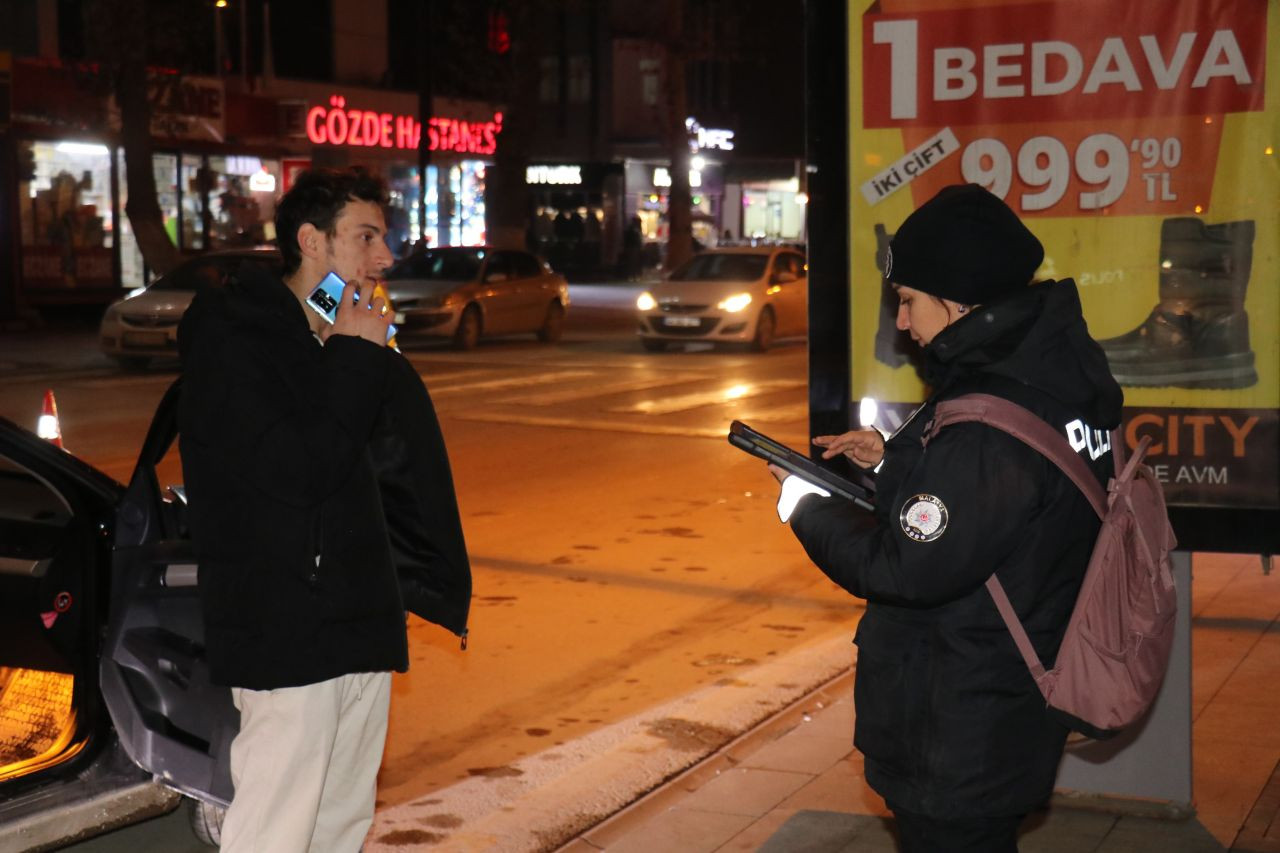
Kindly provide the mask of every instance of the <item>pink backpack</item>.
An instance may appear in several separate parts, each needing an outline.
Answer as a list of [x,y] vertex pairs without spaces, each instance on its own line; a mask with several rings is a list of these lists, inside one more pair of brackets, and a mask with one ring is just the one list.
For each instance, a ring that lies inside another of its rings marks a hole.
[[1039,659],[999,580],[993,574],[985,584],[1047,703],[1071,729],[1096,738],[1109,737],[1141,717],[1151,706],[1160,688],[1171,653],[1177,597],[1168,554],[1177,545],[1168,518],[1161,485],[1143,459],[1151,439],[1144,438],[1126,464],[1122,458],[1122,439],[1117,429],[1110,438],[1117,471],[1104,493],[1092,471],[1063,435],[1033,413],[1010,401],[984,394],[969,394],[937,404],[925,441],[949,423],[978,421],[1012,434],[1056,464],[1084,493],[1103,522],[1053,668],[1047,671]]

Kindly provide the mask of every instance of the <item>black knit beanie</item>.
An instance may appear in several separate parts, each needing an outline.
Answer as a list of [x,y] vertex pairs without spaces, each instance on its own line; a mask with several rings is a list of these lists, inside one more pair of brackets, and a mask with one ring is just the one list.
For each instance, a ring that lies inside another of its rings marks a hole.
[[987,303],[1029,283],[1044,257],[1042,245],[1003,201],[977,184],[947,186],[906,218],[892,239],[883,274],[888,281],[963,304]]

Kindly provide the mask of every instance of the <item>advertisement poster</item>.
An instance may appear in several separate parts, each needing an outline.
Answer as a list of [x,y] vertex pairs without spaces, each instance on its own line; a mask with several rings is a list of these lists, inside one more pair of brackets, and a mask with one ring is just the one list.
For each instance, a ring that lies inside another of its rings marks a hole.
[[896,300],[879,273],[892,232],[909,213],[949,183],[980,183],[1005,200],[1044,244],[1047,256],[1036,278],[1076,280],[1091,334],[1102,343],[1125,394],[1124,434],[1129,447],[1151,435],[1150,463],[1162,478],[1171,505],[1270,508],[1280,505],[1277,416],[1280,403],[1280,144],[1280,6],[1268,0],[1169,0],[1154,15],[1149,4],[1104,2],[959,2],[955,0],[853,0],[849,8],[850,289],[852,306],[852,395],[881,401],[881,427],[892,429],[927,394],[912,363],[911,345],[894,328]]

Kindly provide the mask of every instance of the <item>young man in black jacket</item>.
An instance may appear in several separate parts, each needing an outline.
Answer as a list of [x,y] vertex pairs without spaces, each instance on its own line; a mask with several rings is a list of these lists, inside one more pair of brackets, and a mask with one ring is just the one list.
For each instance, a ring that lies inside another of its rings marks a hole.
[[[406,360],[386,345],[388,323],[373,280],[393,261],[384,241],[384,186],[364,173],[319,170],[303,173],[279,204],[276,220],[284,280],[248,263],[226,286],[199,291],[179,328],[185,380],[179,410],[180,446],[198,558],[208,657],[214,681],[231,686],[242,727],[230,750],[235,795],[222,828],[223,851],[358,851],[372,821],[376,776],[385,743],[391,673],[408,669],[405,606],[396,572],[411,562],[427,580],[443,564],[453,583],[432,586],[448,613],[427,616],[464,635],[470,580],[444,447],[426,391]],[[308,294],[330,270],[348,282],[333,325],[303,304]]]

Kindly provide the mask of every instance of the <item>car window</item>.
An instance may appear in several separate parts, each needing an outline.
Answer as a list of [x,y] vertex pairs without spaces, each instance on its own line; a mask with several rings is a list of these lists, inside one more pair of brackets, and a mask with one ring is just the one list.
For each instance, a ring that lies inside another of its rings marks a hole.
[[468,281],[477,277],[485,254],[483,250],[430,250],[410,256],[389,269],[386,278],[390,280],[413,279],[423,279],[447,281]]
[[263,253],[255,256],[232,255],[218,256],[206,256],[185,262],[168,274],[159,278],[149,285],[147,289],[164,291],[195,290],[208,286],[220,287],[225,284],[229,276],[245,262],[257,264],[266,268],[277,275],[281,272],[282,261],[275,254]]
[[777,270],[784,270],[790,272],[798,279],[805,278],[804,262],[802,257],[793,253],[788,252],[779,255],[778,261]]
[[149,286],[150,290],[164,291],[173,290],[196,290],[208,285],[219,286],[224,284],[231,269],[240,262],[240,258],[203,258],[198,260],[182,264],[167,275],[160,277]]
[[486,261],[483,276],[486,281],[492,280],[493,276],[500,274],[504,275],[508,279],[513,277],[510,260],[510,253],[502,252],[494,252],[490,253]]
[[533,256],[520,252],[507,253],[516,278],[529,278],[536,277],[542,273],[541,265]]
[[769,257],[764,254],[732,253],[705,253],[696,256],[671,274],[670,279],[676,281],[727,281],[754,280],[763,276]]

